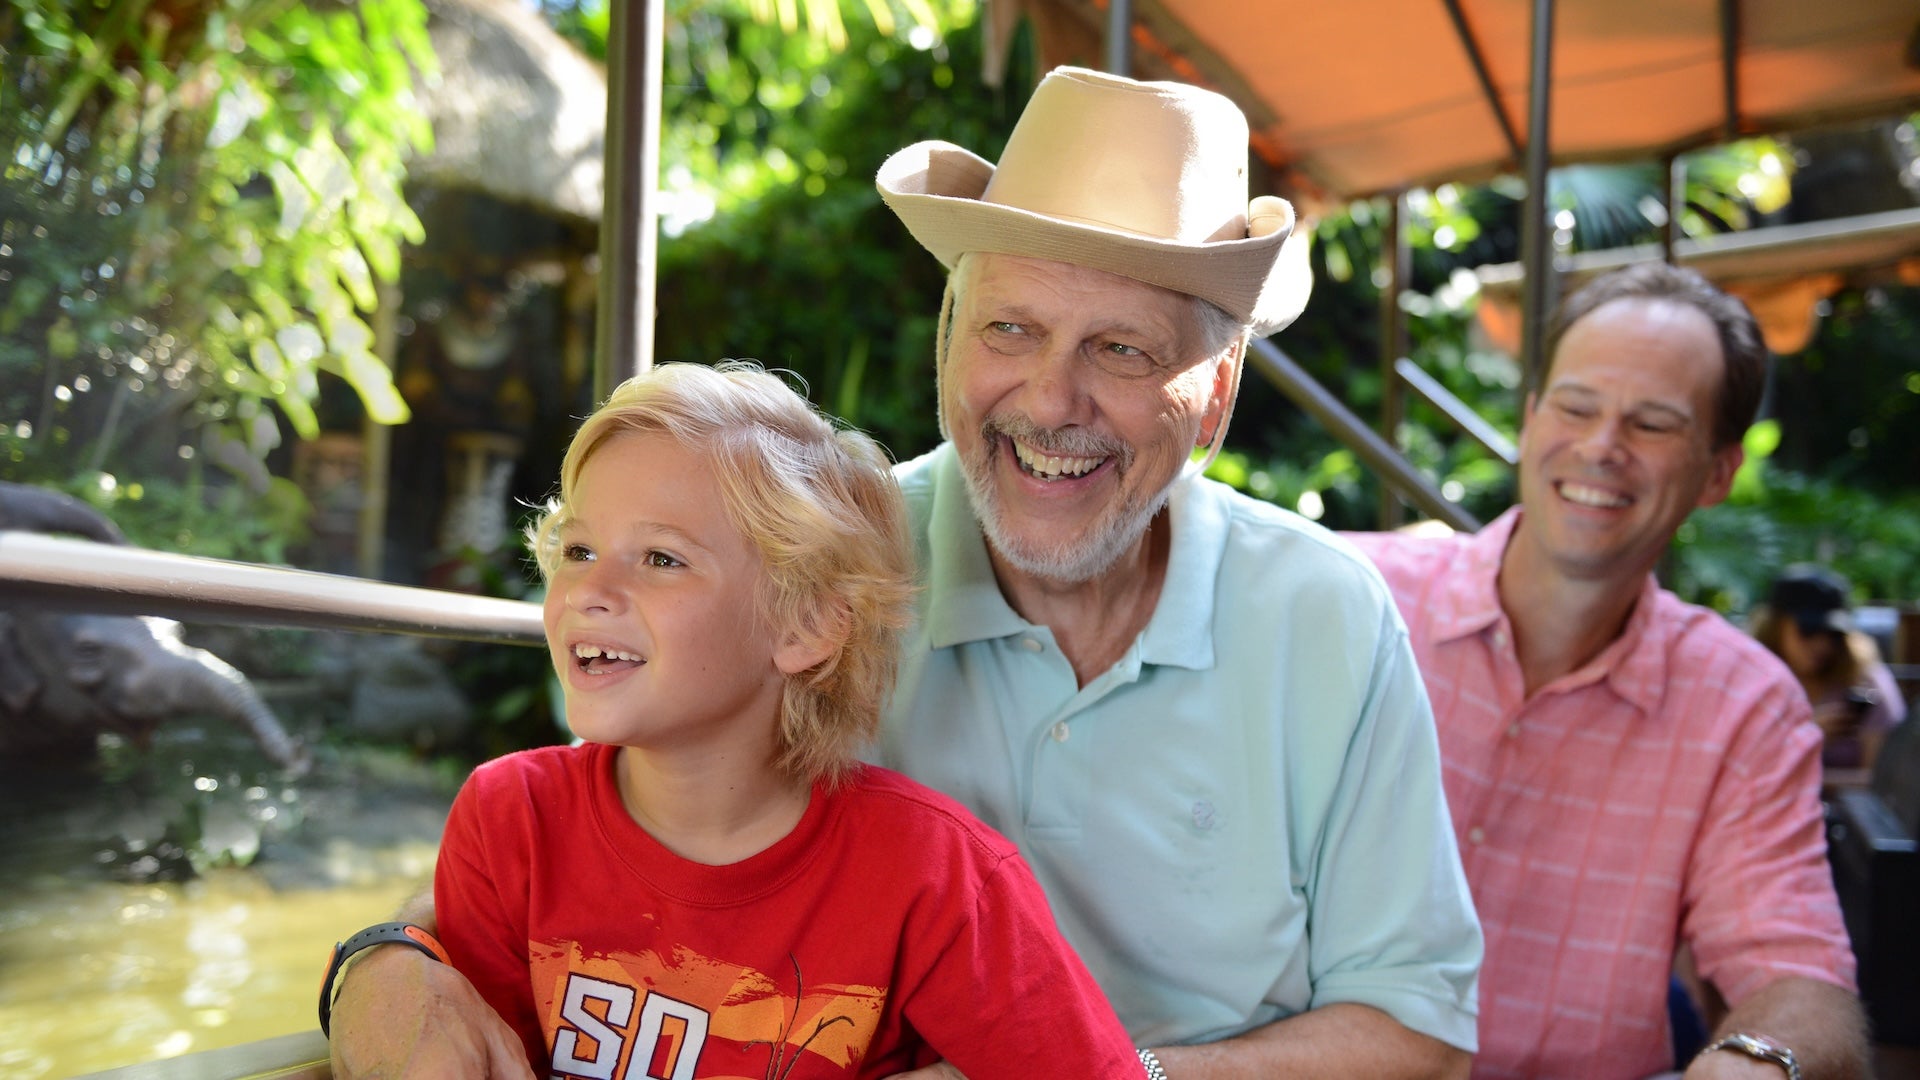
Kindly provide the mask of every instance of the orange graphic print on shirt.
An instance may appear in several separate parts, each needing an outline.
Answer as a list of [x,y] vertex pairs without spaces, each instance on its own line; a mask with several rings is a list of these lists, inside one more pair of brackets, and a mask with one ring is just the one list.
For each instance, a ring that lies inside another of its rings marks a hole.
[[879,1024],[888,988],[862,985],[806,985],[796,960],[784,978],[675,947],[668,956],[653,950],[585,955],[576,942],[529,942],[532,987],[549,1045],[553,1076],[617,1080],[787,1080],[804,1055],[816,1055],[848,1072],[865,1057]]

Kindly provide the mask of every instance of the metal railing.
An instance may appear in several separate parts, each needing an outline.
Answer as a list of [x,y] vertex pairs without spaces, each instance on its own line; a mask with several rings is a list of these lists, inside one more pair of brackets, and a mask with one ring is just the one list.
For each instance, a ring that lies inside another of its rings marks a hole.
[[183,620],[257,626],[389,632],[482,642],[540,646],[545,643],[539,604],[392,584],[331,574],[184,555],[26,532],[0,530],[0,607],[21,605],[112,614],[161,615]]
[[1409,358],[1401,357],[1394,363],[1393,372],[1402,382],[1476,443],[1509,466],[1518,466],[1518,452],[1513,443],[1469,406]]
[[1443,496],[1431,480],[1417,470],[1403,455],[1275,345],[1264,339],[1254,341],[1248,359],[1251,366],[1374,470],[1390,488],[1422,512],[1460,531],[1476,531],[1481,523],[1466,510]]

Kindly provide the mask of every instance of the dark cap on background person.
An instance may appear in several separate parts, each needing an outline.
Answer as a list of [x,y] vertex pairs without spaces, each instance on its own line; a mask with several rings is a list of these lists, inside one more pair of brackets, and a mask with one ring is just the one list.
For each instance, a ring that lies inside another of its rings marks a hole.
[[1772,585],[1768,603],[1780,615],[1792,618],[1803,634],[1821,631],[1845,633],[1855,629],[1848,596],[1849,586],[1844,577],[1824,567],[1813,564],[1796,564],[1785,569]]

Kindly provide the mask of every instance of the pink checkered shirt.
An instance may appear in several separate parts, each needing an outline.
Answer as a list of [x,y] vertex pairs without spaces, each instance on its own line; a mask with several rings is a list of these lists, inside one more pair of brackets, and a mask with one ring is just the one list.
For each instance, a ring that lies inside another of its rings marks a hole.
[[1798,975],[1853,988],[1855,966],[1828,870],[1818,793],[1820,736],[1802,691],[1781,662],[1714,612],[1683,603],[1648,578],[1621,637],[1591,663],[1523,700],[1523,678],[1495,587],[1500,560],[1519,515],[1515,509],[1475,534],[1432,540],[1385,533],[1349,536],[1381,569],[1407,622],[1439,727],[1444,784],[1468,880],[1486,934],[1475,1077],[1642,1077],[1674,1067],[1665,999],[1676,946],[1690,943],[1700,972],[1734,1005],[1778,976]]

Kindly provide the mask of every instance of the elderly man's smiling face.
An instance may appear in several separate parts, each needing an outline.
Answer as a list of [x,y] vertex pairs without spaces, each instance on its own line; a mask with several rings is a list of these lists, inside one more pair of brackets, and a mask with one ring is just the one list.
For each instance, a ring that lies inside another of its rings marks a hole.
[[1045,260],[976,252],[963,267],[940,394],[945,423],[963,463],[972,504],[996,553],[1018,571],[1058,583],[1091,581],[1137,544],[1193,451],[1223,421],[1233,388],[1234,362],[1208,357],[1190,298],[1118,275]]

